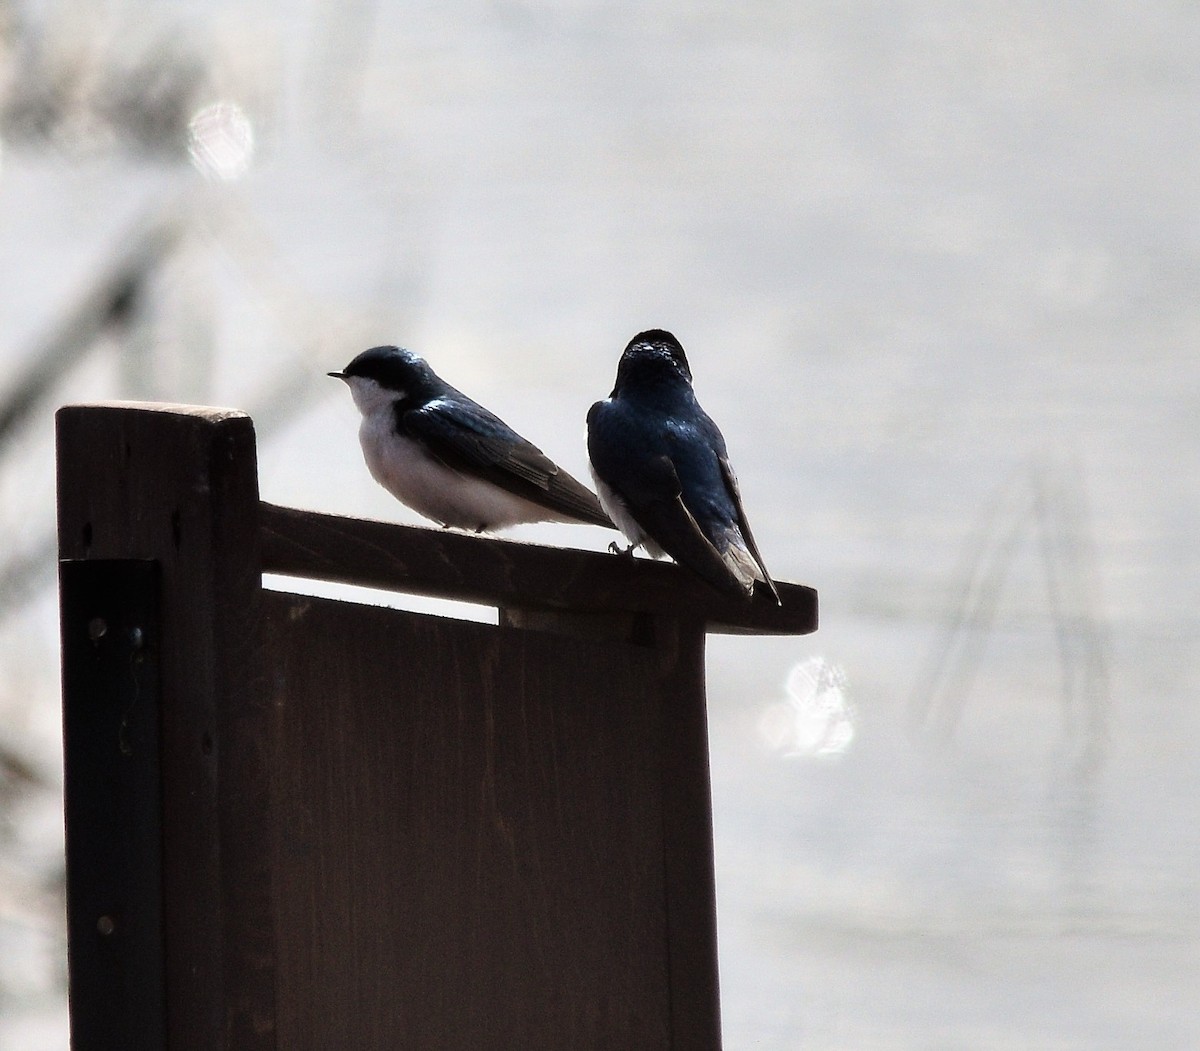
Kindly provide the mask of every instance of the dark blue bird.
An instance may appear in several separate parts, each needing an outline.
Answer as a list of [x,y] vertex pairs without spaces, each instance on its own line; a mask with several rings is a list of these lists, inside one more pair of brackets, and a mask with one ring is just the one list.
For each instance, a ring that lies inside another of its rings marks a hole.
[[366,464],[375,480],[413,510],[444,525],[482,532],[523,522],[546,521],[582,522],[614,528],[593,493],[492,413],[441,379],[419,355],[394,346],[379,346],[360,353],[341,371],[328,374],[345,381],[362,416],[359,435]]
[[764,565],[748,525],[735,476],[721,432],[699,404],[693,391],[691,371],[681,344],[671,333],[655,329],[638,334],[626,347],[618,367],[615,386],[609,398],[593,405],[588,414],[588,452],[601,504],[634,547],[641,546],[655,558],[667,554],[720,589],[749,596],[759,580],[779,603],[779,595]]

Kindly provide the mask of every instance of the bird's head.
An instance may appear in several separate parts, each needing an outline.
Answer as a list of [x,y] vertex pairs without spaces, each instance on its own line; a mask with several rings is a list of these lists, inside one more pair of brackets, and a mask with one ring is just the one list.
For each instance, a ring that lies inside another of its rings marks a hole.
[[630,383],[645,384],[692,384],[692,374],[682,345],[674,335],[662,329],[652,329],[640,333],[631,340],[624,351],[618,367],[617,380],[618,390]]
[[381,406],[400,401],[427,396],[437,381],[437,377],[422,358],[408,350],[394,346],[378,346],[359,353],[341,372],[329,372],[329,376],[343,380],[349,387],[357,406],[364,415]]

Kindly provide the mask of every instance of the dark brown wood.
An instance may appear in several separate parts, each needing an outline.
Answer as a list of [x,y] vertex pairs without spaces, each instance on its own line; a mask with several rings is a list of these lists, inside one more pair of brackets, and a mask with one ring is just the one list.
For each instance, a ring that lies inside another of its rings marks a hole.
[[170,406],[68,406],[57,413],[60,558],[152,559],[160,565],[162,587],[161,620],[163,883],[168,1046],[174,1051],[273,1048],[273,946],[265,829],[268,812],[269,733],[256,648],[260,589],[255,442],[251,419],[237,412]]
[[705,626],[697,619],[639,614],[599,614],[501,608],[500,623],[544,632],[588,638],[622,640],[642,649],[652,660],[655,700],[663,729],[655,759],[660,775],[663,827],[660,848],[664,873],[666,963],[669,975],[671,1047],[677,1051],[711,1051],[721,1046],[714,853],[704,668]]
[[668,935],[671,981],[671,1022],[674,1051],[711,1051],[721,1046],[717,941],[716,892],[704,666],[705,632],[701,622],[671,618],[655,619],[655,652],[664,726],[661,752],[664,820],[663,853],[667,893]]
[[444,530],[397,525],[279,507],[264,503],[261,507],[263,571],[506,606],[606,613],[636,612],[688,617],[719,633],[802,634],[817,630],[817,596],[813,588],[780,582],[781,607],[760,590],[751,602],[724,595],[673,564],[607,554],[481,538]]
[[162,1051],[166,1036],[163,980],[162,835],[158,661],[161,639],[157,609],[157,562],[126,560],[65,561],[61,567],[61,601],[64,759],[70,774],[64,787],[71,1029],[74,1046],[92,1051]]
[[663,722],[668,713],[654,649],[464,622],[285,594],[267,595],[266,636],[278,745],[275,835],[280,1045],[292,1051],[345,1047],[360,1049],[435,1048],[444,1051],[712,1048],[718,1045],[676,1040],[670,1028],[675,961],[667,909],[680,904],[665,881],[664,836],[673,837],[664,813]]

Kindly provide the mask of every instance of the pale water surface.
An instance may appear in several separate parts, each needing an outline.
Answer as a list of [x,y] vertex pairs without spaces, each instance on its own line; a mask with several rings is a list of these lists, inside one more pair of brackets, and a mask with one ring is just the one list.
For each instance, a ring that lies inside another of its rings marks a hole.
[[[212,69],[203,114],[187,150],[133,153],[93,115],[38,141],[11,125],[0,150],[0,347],[13,377],[143,216],[176,216],[186,232],[161,272],[122,367],[115,343],[68,377],[51,402],[125,394],[236,405],[257,412],[263,496],[271,501],[413,522],[369,480],[359,458],[350,401],[322,375],[373,342],[404,342],[584,477],[583,413],[609,389],[621,347],[641,327],[670,327],[689,349],[700,398],[725,431],[761,549],[775,575],[820,589],[822,629],[807,639],[712,638],[708,658],[725,1034],[729,1049],[1037,1049],[1079,1051],[1200,1047],[1200,865],[1198,731],[1200,260],[1200,8],[1167,2],[1073,6],[909,0],[896,4],[474,4],[216,5],[112,3],[82,19],[75,3],[38,4],[25,12],[71,68],[115,66],[157,26],[175,27]],[[10,603],[0,627],[0,740],[28,757],[48,785],[13,796],[0,837],[0,1048],[64,1048],[59,872],[56,628],[48,575],[30,601]],[[12,551],[38,550],[53,522],[49,405],[0,452],[0,521]],[[599,531],[524,527],[516,537],[603,548]]]

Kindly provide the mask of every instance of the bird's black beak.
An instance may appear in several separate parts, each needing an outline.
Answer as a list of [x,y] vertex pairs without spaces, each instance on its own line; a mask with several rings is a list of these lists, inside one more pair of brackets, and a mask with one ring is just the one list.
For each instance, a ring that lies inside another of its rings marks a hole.
[[337,371],[333,371],[326,374],[330,377],[346,380],[348,378],[344,372]]

